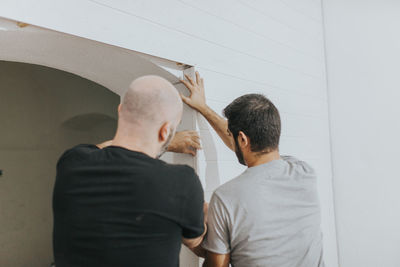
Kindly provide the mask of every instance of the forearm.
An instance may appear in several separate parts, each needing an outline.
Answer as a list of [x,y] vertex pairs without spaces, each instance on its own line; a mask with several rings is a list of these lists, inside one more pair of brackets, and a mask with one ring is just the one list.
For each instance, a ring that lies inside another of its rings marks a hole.
[[203,242],[204,238],[207,233],[207,225],[208,224],[204,223],[204,231],[200,238],[200,242],[195,246],[193,247],[189,247],[189,248],[193,253],[199,257],[205,258],[207,252],[201,245]]
[[201,236],[194,238],[182,238],[182,243],[187,247],[194,252],[193,250],[200,246],[203,241],[205,236],[207,232],[207,226],[205,222],[204,230],[203,234]]
[[205,260],[202,266],[203,267],[229,267],[230,261],[230,254],[221,254],[213,253],[209,251],[206,251],[206,255]]
[[228,121],[219,115],[209,107],[205,105],[205,107],[199,110],[199,111],[206,119],[217,133],[226,145],[232,150],[234,150],[233,144],[231,138],[232,138],[228,133]]
[[207,257],[206,256],[207,251],[201,246],[201,243],[200,245],[196,247],[191,249],[192,252],[197,256],[203,258]]

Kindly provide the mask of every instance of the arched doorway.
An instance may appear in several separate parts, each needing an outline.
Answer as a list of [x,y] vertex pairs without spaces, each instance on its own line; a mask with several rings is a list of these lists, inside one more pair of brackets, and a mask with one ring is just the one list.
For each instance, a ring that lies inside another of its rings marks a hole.
[[[56,161],[64,149],[80,143],[96,143],[112,137],[116,123],[116,110],[120,96],[134,78],[149,74],[159,75],[167,79],[183,92],[185,87],[179,84],[178,77],[187,66],[164,61],[147,55],[73,36],[31,26],[21,28],[16,22],[0,18],[0,66],[1,70],[0,79],[0,124],[0,140],[0,164],[3,174],[0,178],[0,266],[48,266],[53,258],[51,244],[52,218],[51,213],[51,196],[54,179]],[[186,107],[179,130],[195,129],[195,114]],[[167,155],[164,159],[171,162],[185,163],[195,167],[196,160],[186,155]],[[181,255],[181,266],[198,266],[198,259],[185,249]],[[169,66],[174,65],[172,73],[163,68]],[[162,67],[154,63],[162,62]]]
[[0,162],[3,173],[0,179],[0,266],[49,266],[53,258],[51,237],[52,229],[52,219],[51,204],[52,190],[55,178],[55,167],[58,158],[65,149],[80,143],[95,143],[104,141],[112,138],[116,127],[117,109],[119,102],[119,96],[104,87],[93,82],[67,72],[31,64],[0,61],[0,120],[1,124],[0,141]]

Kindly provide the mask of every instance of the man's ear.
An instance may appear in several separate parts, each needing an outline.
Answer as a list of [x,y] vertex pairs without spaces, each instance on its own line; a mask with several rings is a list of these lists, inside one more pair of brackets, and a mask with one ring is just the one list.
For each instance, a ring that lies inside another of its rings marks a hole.
[[239,131],[238,135],[237,139],[238,137],[238,142],[240,147],[245,148],[249,147],[250,145],[250,140],[248,136],[246,136],[244,132],[240,131]]
[[159,130],[159,141],[161,142],[165,142],[167,140],[170,133],[170,123],[164,123]]
[[118,107],[118,113],[120,113],[122,104],[119,104]]

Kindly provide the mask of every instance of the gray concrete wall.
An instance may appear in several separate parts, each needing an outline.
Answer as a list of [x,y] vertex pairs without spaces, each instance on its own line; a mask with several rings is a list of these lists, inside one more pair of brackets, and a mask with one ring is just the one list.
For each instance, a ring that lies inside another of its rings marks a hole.
[[119,96],[105,88],[75,75],[57,70],[35,65],[0,61],[0,169],[4,171],[0,179],[0,267],[22,267],[49,266],[53,259],[51,235],[52,231],[52,220],[51,203],[52,191],[55,178],[55,167],[58,158],[65,149],[80,143],[97,143],[112,138],[116,127],[117,107],[119,103]]

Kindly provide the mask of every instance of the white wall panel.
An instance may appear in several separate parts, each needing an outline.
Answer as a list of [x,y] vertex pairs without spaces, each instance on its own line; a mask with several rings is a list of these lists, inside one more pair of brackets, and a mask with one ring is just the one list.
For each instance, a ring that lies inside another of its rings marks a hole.
[[[239,27],[235,27],[232,23],[222,20],[218,17],[210,14],[199,9],[189,6],[183,2],[177,0],[173,1],[141,0],[143,1],[126,1],[96,0],[97,3],[101,3],[123,11],[135,16],[140,16],[191,36],[201,42],[206,42],[233,52],[239,55],[245,55],[266,63],[275,65],[279,68],[283,68],[291,71],[303,73],[306,75],[320,77],[322,72],[319,60],[309,60],[310,57],[293,50],[257,35],[255,35],[247,30]],[[187,23],[184,16],[170,16],[164,11],[168,9],[173,8],[174,14],[190,15],[192,21],[203,21],[208,23]],[[158,8],[152,8],[157,4]]]
[[[288,26],[289,27],[296,30],[309,37],[314,38],[319,38],[321,41],[323,36],[321,27],[320,22],[315,20],[308,16],[303,15],[303,13],[297,12],[296,13],[296,9],[282,1],[268,0],[239,0],[242,4],[255,10],[260,13],[273,18],[277,21]],[[314,5],[309,3],[305,5],[307,9]]]
[[[263,93],[276,103],[281,113],[283,123],[282,152],[310,160],[318,172],[322,209],[322,222],[324,234],[325,256],[328,267],[337,266],[337,259],[331,181],[330,149],[323,38],[320,4],[319,0],[301,0],[301,4],[291,0],[246,1],[240,0],[201,1],[185,0],[156,1],[100,0],[75,0],[63,1],[41,0],[35,1],[19,0],[17,6],[14,0],[3,0],[0,4],[0,16],[17,20],[91,39],[195,66],[205,78],[207,98],[210,106],[220,112],[233,99],[245,93]],[[198,118],[204,149],[198,156],[198,169],[208,198],[216,186],[241,173],[243,169],[237,161],[234,154],[226,148],[207,123]]]
[[[179,0],[184,3],[232,24],[232,26],[238,27],[247,31],[248,32],[275,43],[289,48],[301,54],[307,55],[316,58],[317,60],[323,58],[323,50],[321,49],[317,50],[313,49],[313,42],[316,40],[311,40],[295,29],[288,25],[279,21],[268,15],[261,13],[250,6],[246,5],[246,2],[224,0],[220,0],[218,5],[215,5],[215,1],[209,0],[198,1],[194,0]],[[310,8],[310,4],[304,6],[306,9]],[[312,6],[318,7],[318,3]]]
[[400,256],[399,252],[400,236],[399,226],[400,222],[400,196],[399,192],[400,182],[399,168],[400,130],[399,116],[400,112],[399,99],[400,82],[399,78],[400,44],[400,2],[391,0],[323,0],[326,31],[328,80],[329,84],[329,99],[331,114],[332,143],[335,198],[336,218],[338,234],[340,263],[342,267],[351,267],[355,266],[372,267],[380,266],[389,267],[400,267]]

